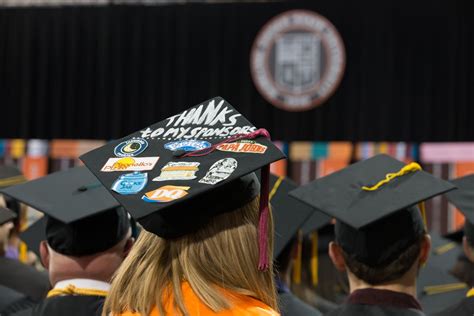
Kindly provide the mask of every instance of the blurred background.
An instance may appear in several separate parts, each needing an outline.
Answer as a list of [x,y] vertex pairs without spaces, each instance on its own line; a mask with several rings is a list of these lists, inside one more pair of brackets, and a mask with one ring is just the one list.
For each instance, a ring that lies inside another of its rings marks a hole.
[[[0,0],[0,164],[18,165],[30,180],[78,164],[78,156],[112,139],[123,136],[217,95],[222,96],[259,127],[267,128],[276,142],[288,155],[288,161],[273,165],[273,172],[290,177],[299,183],[307,182],[378,153],[387,153],[405,161],[420,161],[426,170],[447,179],[474,172],[473,86],[474,82],[474,11],[470,10],[469,1],[426,0],[346,1],[340,0],[280,1],[40,0]],[[444,233],[461,226],[464,219],[441,196],[429,202],[428,222],[431,230]]]

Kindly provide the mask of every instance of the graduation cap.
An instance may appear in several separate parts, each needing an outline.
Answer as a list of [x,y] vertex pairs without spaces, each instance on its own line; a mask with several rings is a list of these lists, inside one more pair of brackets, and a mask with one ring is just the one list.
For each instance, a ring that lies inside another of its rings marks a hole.
[[4,207],[0,207],[0,225],[2,225],[10,221],[11,221],[17,217],[16,213],[15,213],[9,209]]
[[339,171],[314,181],[291,192],[290,195],[300,199],[327,214],[336,218],[335,233],[338,244],[349,254],[360,262],[372,267],[377,266],[383,266],[391,262],[425,233],[425,226],[423,218],[416,204],[434,196],[455,189],[453,185],[446,181],[434,177],[428,173],[424,172],[418,164],[414,163],[407,165],[387,155],[382,154],[351,165]]
[[20,233],[19,238],[27,245],[29,250],[33,251],[40,258],[40,254],[39,250],[41,241],[47,240],[46,232],[47,220],[47,216],[44,216],[29,226],[27,229]]
[[14,185],[28,181],[20,171],[19,169],[13,166],[0,166],[0,188],[2,188]]
[[454,185],[458,187],[458,190],[453,191],[446,194],[447,199],[459,209],[466,219],[464,229],[464,234],[471,245],[474,245],[474,174],[463,177],[455,179],[451,181]]
[[[266,130],[258,129],[226,101],[220,97],[215,97],[125,137],[107,144],[80,157],[85,164],[111,193],[142,226],[146,230],[164,238],[176,238],[192,232],[203,226],[214,216],[237,209],[254,199],[260,192],[260,185],[254,172],[262,167],[263,177],[260,202],[262,214],[268,214],[268,165],[272,162],[285,158],[284,154],[272,143]],[[267,216],[261,216],[260,228],[265,229]],[[260,251],[265,241],[259,237]],[[260,262],[265,257],[261,252]],[[260,237],[267,234],[260,232]]]
[[425,313],[430,315],[441,311],[452,305],[456,304],[464,298],[468,289],[468,285],[459,281],[454,277],[442,270],[429,264],[422,269],[420,271],[417,281],[417,297],[421,304]]
[[108,249],[122,240],[130,228],[130,221],[126,212],[88,170],[84,167],[77,167],[65,171],[57,172],[41,178],[11,187],[1,189],[0,192],[24,203],[46,214],[45,234],[50,247],[60,253],[73,256],[82,256],[97,253]]

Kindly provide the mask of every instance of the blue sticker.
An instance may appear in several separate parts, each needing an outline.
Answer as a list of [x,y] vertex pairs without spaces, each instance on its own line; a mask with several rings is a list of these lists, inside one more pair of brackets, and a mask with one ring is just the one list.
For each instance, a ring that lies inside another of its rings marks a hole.
[[122,142],[116,146],[114,150],[114,154],[118,157],[134,157],[140,154],[148,147],[148,143],[145,139],[141,138],[132,138],[132,139],[125,141]]
[[164,145],[165,149],[167,149],[173,151],[179,151],[177,150],[189,152],[191,151],[200,150],[211,147],[211,143],[207,142],[208,141],[192,140],[180,140],[182,141],[178,141],[170,142]]
[[141,191],[146,186],[148,179],[147,173],[135,172],[122,175],[113,183],[111,190],[112,190],[122,195],[128,195],[135,194]]

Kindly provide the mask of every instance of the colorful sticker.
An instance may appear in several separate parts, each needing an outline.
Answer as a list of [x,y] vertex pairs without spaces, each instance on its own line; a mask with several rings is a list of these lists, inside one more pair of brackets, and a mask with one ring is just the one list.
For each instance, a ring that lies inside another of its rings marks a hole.
[[198,162],[168,162],[161,170],[160,176],[153,179],[153,181],[158,181],[181,180],[191,180],[196,178],[196,172],[200,169],[197,167],[201,164]]
[[113,184],[111,190],[112,190],[120,194],[125,195],[135,194],[141,191],[146,186],[148,179],[147,173],[135,172],[119,176],[119,177]]
[[240,141],[229,143],[223,143],[219,145],[218,145],[216,149],[221,151],[239,153],[246,153],[263,154],[267,151],[267,146],[254,142],[256,141],[246,140],[242,140]]
[[109,158],[105,165],[101,169],[102,172],[125,171],[141,171],[152,170],[159,159],[159,157],[138,157],[134,158],[130,157],[125,157],[123,158]]
[[207,142],[208,141],[194,140],[183,140],[179,141],[176,141],[167,143],[163,146],[167,149],[173,151],[177,151],[179,150],[188,152],[198,150],[200,150],[211,147],[211,143]]
[[181,198],[187,195],[190,187],[186,186],[179,186],[167,185],[146,193],[141,197],[145,202],[156,203],[164,203],[176,200]]
[[116,146],[114,150],[114,154],[118,157],[134,157],[140,154],[148,147],[148,143],[145,139],[141,138],[132,138],[132,139],[125,141],[122,142]]
[[200,183],[209,184],[213,185],[222,181],[228,178],[234,171],[237,167],[238,164],[236,159],[230,158],[224,158],[214,163],[206,174],[199,182]]

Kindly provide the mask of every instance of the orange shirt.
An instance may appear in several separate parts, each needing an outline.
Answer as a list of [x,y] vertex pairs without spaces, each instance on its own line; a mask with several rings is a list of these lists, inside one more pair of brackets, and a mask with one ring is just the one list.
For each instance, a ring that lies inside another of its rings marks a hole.
[[[215,313],[203,303],[200,300],[194,293],[188,283],[183,283],[182,291],[186,307],[190,315],[195,316],[263,316],[278,316],[280,315],[267,305],[256,299],[248,296],[238,295],[233,296],[233,305],[231,309]],[[144,316],[137,313],[126,312],[121,314],[115,315],[116,316]],[[169,307],[165,316],[174,316],[179,315],[173,309],[169,310]],[[157,308],[154,308],[152,312],[149,316],[159,316]],[[169,306],[172,304],[165,304],[165,306]]]

